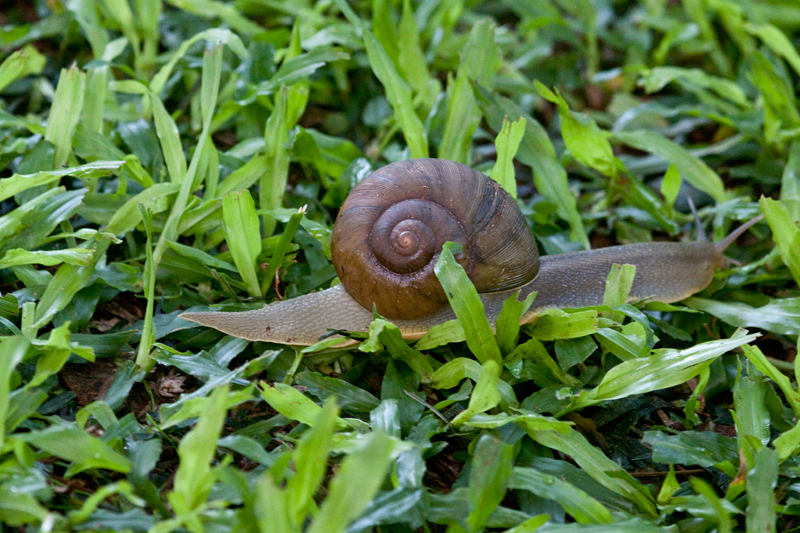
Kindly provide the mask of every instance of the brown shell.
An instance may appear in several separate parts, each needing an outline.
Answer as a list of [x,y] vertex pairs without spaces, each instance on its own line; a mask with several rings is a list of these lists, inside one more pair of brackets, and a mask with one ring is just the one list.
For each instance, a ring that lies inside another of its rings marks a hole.
[[514,199],[491,179],[467,166],[447,160],[418,159],[393,163],[378,170],[354,187],[344,204],[335,223],[331,242],[332,258],[338,275],[350,295],[368,310],[375,304],[379,313],[390,318],[416,318],[430,315],[447,303],[447,297],[432,270],[445,241],[459,242],[464,250],[456,258],[464,268],[479,292],[492,292],[510,289],[526,284],[538,275],[539,259],[535,240]]

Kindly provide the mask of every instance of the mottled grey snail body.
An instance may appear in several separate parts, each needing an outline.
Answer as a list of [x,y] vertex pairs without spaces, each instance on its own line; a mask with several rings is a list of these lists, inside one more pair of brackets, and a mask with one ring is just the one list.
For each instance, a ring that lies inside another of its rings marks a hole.
[[[538,292],[531,309],[522,319],[523,323],[531,321],[539,310],[550,308],[573,308],[602,304],[607,275],[613,264],[633,264],[637,268],[630,300],[650,299],[669,303],[679,301],[706,288],[723,259],[723,250],[757,220],[744,224],[720,243],[641,243],[537,258],[535,241],[515,202],[494,181],[466,166],[446,160],[421,159],[387,165],[357,185],[347,199],[336,222],[332,239],[333,259],[344,286],[339,286],[244,313],[183,313],[181,317],[244,339],[299,345],[313,344],[330,330],[366,331],[372,319],[372,303],[398,326],[406,339],[420,338],[430,327],[455,318],[432,271],[442,244],[448,240],[462,243],[464,251],[459,260],[478,289],[489,323],[494,324],[506,298],[518,289],[522,298],[534,291]],[[402,258],[411,258],[410,264],[386,265],[400,249]],[[408,244],[433,243],[432,251],[406,250]],[[388,243],[390,249],[376,251],[372,246]],[[477,227],[466,226],[465,221],[476,222]]]

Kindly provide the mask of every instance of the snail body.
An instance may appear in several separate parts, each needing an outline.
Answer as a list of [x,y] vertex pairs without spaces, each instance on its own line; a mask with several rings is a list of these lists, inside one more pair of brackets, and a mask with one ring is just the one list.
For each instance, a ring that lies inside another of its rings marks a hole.
[[295,345],[312,345],[330,330],[366,331],[373,318],[372,306],[398,326],[405,339],[418,339],[433,326],[455,318],[432,268],[445,241],[462,243],[463,252],[456,257],[478,290],[489,322],[494,325],[504,301],[517,290],[521,299],[537,291],[533,306],[522,318],[522,323],[530,322],[542,309],[583,307],[602,304],[607,275],[613,264],[633,264],[637,268],[629,300],[650,299],[667,303],[679,301],[706,288],[723,260],[723,250],[756,221],[743,225],[718,244],[702,240],[690,243],[639,243],[538,258],[535,240],[515,201],[491,179],[465,165],[444,160],[420,159],[390,164],[377,171],[356,186],[346,200],[335,223],[331,243],[333,260],[342,285],[247,312],[182,313],[181,317],[244,339]]

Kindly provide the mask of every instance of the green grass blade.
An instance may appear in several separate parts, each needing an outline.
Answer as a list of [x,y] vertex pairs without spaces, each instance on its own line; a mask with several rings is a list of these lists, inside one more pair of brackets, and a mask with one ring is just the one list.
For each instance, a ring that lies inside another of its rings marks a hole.
[[740,329],[730,338],[706,342],[681,350],[666,349],[654,351],[650,357],[631,359],[616,366],[609,371],[598,386],[590,391],[582,393],[573,403],[572,408],[580,408],[600,402],[653,391],[678,385],[687,381],[698,373],[715,359],[727,352],[755,340],[760,334],[746,334]]
[[800,335],[800,298],[790,298],[770,300],[760,307],[752,307],[742,303],[734,302],[728,302],[692,297],[684,302],[690,307],[704,311],[734,326],[749,328],[757,328],[783,335]]
[[493,89],[497,72],[501,66],[501,52],[495,40],[495,33],[497,26],[493,20],[486,18],[479,21],[472,26],[469,37],[461,53],[461,64],[467,76],[482,87],[489,89]]
[[398,48],[398,66],[408,84],[418,93],[424,92],[431,82],[436,83],[430,76],[426,60],[420,44],[420,36],[415,22],[410,0],[403,0],[403,8],[399,31]]
[[499,387],[500,375],[502,368],[495,360],[487,360],[481,366],[480,372],[478,376],[467,408],[456,416],[452,422],[453,427],[457,427],[470,420],[470,418],[479,413],[482,413],[497,406],[500,402],[502,398]]
[[495,145],[497,153],[497,160],[489,175],[493,179],[499,183],[513,198],[517,199],[517,190],[516,175],[513,162],[525,132],[526,124],[525,118],[521,117],[517,120],[512,122],[505,118],[500,131],[495,140]]
[[54,266],[64,263],[75,265],[85,266],[89,264],[93,254],[92,250],[84,248],[75,248],[62,250],[42,251],[28,251],[16,248],[9,250],[0,260],[0,268],[8,268],[14,266],[34,264],[49,266]]
[[75,167],[39,172],[32,174],[15,174],[7,178],[0,179],[0,202],[28,189],[57,181],[66,176],[71,176],[81,179],[90,179],[105,176],[118,170],[126,163],[122,161],[98,161]]
[[554,476],[543,473],[531,468],[515,467],[508,482],[509,488],[529,491],[542,498],[555,500],[571,516],[579,523],[585,524],[596,523],[610,523],[614,521],[610,512],[599,502],[583,490]]
[[800,221],[800,141],[795,140],[790,145],[788,158],[783,172],[780,196],[781,200],[789,212],[791,219],[795,221]]
[[41,73],[46,63],[46,59],[33,45],[28,45],[23,48],[14,52],[4,59],[0,66],[0,92],[10,84],[17,80],[26,76]]
[[67,425],[53,425],[44,429],[32,431],[17,437],[55,457],[59,457],[74,463],[70,469],[73,474],[87,469],[98,468],[125,473],[129,472],[132,466],[130,460],[124,455],[118,452],[97,438],[85,432],[73,424]]
[[704,162],[690,153],[687,149],[655,132],[644,130],[621,132],[614,133],[614,138],[628,145],[640,150],[658,155],[677,168],[683,178],[692,185],[710,196],[719,203],[727,201],[728,197],[721,179],[717,173]]
[[562,135],[565,143],[574,158],[580,163],[596,170],[607,177],[615,177],[618,171],[616,159],[607,137],[592,119],[584,115],[578,115],[571,112],[567,103],[559,93],[552,91],[539,82],[535,82],[535,86],[540,95],[558,106]]
[[444,133],[438,151],[438,157],[466,164],[470,162],[469,150],[472,143],[472,137],[480,122],[481,116],[477,109],[471,83],[464,70],[460,69],[454,81],[450,79],[451,84],[448,88],[447,113]]
[[184,153],[177,126],[172,118],[167,111],[163,103],[154,93],[150,97],[153,110],[153,117],[157,135],[159,139],[165,162],[168,170],[170,181],[177,184],[182,183],[186,175],[187,170],[186,159]]
[[66,166],[72,147],[72,142],[75,131],[80,120],[84,100],[86,80],[86,74],[73,65],[69,70],[62,69],[48,120],[47,128],[44,138],[55,146],[52,168],[59,169]]
[[338,412],[335,397],[330,396],[320,411],[315,424],[300,440],[292,455],[295,466],[295,475],[289,479],[286,485],[287,503],[287,509],[292,525],[296,530],[300,530],[304,520],[314,505],[314,496],[323,480],[327,467],[328,456],[331,450]]
[[493,360],[501,365],[502,358],[493,332],[486,318],[484,308],[476,290],[463,269],[456,261],[453,255],[453,251],[459,245],[448,242],[444,246],[434,268],[435,274],[441,283],[457,317],[461,322],[465,332],[467,344],[478,360],[482,362]]
[[92,252],[92,257],[87,266],[67,264],[62,264],[58,269],[42,295],[36,308],[35,322],[32,327],[37,330],[45,326],[53,317],[57,313],[62,310],[70,303],[77,292],[85,287],[91,279],[97,264],[104,255],[111,243],[111,238],[101,234],[95,241],[88,245]]
[[512,471],[514,451],[513,447],[502,442],[491,434],[483,434],[479,438],[474,452],[469,475],[468,495],[470,506],[470,513],[466,519],[468,530],[474,532],[481,531],[486,523],[490,515],[500,503],[505,495],[509,477]]
[[523,112],[513,101],[486,91],[480,91],[483,100],[479,102],[487,121],[493,130],[501,132],[503,121],[507,118],[514,121],[524,118],[526,122],[525,132],[517,153],[517,160],[531,168],[534,175],[534,182],[538,191],[548,201],[556,205],[558,215],[569,223],[571,230],[571,240],[578,242],[587,250],[590,246],[577,205],[576,199],[570,188],[566,172],[557,159],[555,150],[545,128],[531,116]]
[[225,238],[230,250],[232,258],[243,280],[248,288],[248,293],[255,298],[261,296],[261,288],[258,280],[256,259],[261,251],[261,243],[258,218],[256,213],[255,204],[248,190],[227,194],[223,200],[223,214]]
[[30,341],[23,336],[17,335],[16,336],[4,337],[0,338],[0,349],[2,349],[4,355],[0,360],[0,447],[4,445],[5,438],[6,418],[9,411],[9,395],[11,391],[12,378],[16,367],[22,360],[30,346]]
[[796,282],[800,283],[800,256],[797,252],[800,248],[800,229],[791,218],[788,210],[782,202],[762,197],[760,201],[760,206],[773,233],[773,238],[784,262],[789,268]]
[[179,516],[194,510],[205,501],[215,480],[214,474],[211,468],[211,462],[215,455],[217,442],[221,433],[227,412],[228,385],[216,389],[204,401],[205,406],[194,428],[182,438],[178,447],[179,465],[175,475],[173,490],[168,497],[175,511]]
[[350,522],[361,514],[382,484],[386,473],[391,463],[395,446],[392,439],[379,432],[373,432],[366,437],[363,445],[345,458],[336,474],[330,482],[328,496],[321,506],[319,512],[314,518],[307,533],[343,533]]
[[653,498],[647,488],[632,477],[619,465],[604,455],[602,451],[590,444],[581,434],[574,430],[564,434],[553,431],[539,431],[526,429],[527,434],[536,441],[543,445],[571,456],[580,467],[593,478],[605,487],[633,502],[640,510],[649,515],[656,517],[657,513]]
[[746,511],[746,521],[747,531],[760,532],[776,531],[776,504],[775,491],[778,480],[778,458],[776,452],[770,448],[764,447],[756,454],[754,468],[747,473],[746,482],[748,496],[748,505]]
[[744,28],[748,32],[758,37],[774,52],[786,60],[799,75],[800,73],[800,55],[790,39],[780,29],[773,25],[768,24],[745,24]]
[[774,381],[776,385],[780,388],[793,411],[796,415],[800,416],[800,394],[793,387],[790,379],[786,376],[768,360],[761,350],[757,347],[747,345],[743,345],[742,349],[745,355],[752,364],[762,373]]
[[411,89],[397,71],[391,59],[372,32],[364,27],[363,32],[364,42],[371,67],[375,75],[383,86],[387,97],[393,109],[395,119],[404,135],[410,154],[411,158],[423,158],[428,157],[428,145],[427,134],[422,122],[416,114],[412,100]]

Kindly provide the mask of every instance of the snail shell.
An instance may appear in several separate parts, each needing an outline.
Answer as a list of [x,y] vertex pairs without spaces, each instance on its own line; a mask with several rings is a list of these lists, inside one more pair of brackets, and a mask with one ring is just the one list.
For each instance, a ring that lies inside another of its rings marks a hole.
[[513,198],[494,181],[470,167],[447,160],[418,159],[393,163],[378,170],[354,187],[344,204],[334,225],[331,243],[332,259],[338,275],[348,293],[360,304],[369,310],[375,305],[379,313],[389,318],[417,318],[432,314],[447,303],[447,297],[432,269],[446,241],[460,242],[464,249],[456,257],[479,292],[498,292],[521,286],[536,278],[539,270],[539,259],[535,239]]

